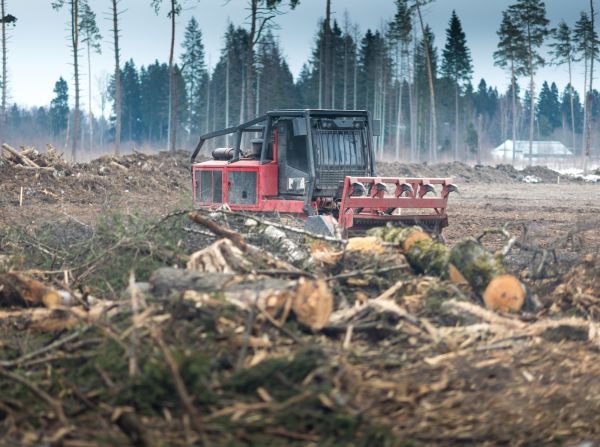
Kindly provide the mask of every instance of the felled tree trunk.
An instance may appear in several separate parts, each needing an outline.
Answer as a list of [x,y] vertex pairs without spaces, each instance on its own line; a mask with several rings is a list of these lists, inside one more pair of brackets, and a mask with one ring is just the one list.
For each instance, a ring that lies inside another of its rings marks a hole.
[[419,227],[391,228],[385,228],[373,229],[372,234],[379,237],[385,241],[400,245],[409,263],[416,272],[441,277],[457,283],[467,283],[475,293],[482,298],[488,308],[500,311],[519,311],[523,306],[526,294],[525,289],[518,279],[511,275],[507,275],[502,263],[502,259],[486,250],[480,243],[473,239],[467,239],[457,244],[451,249],[441,242],[435,241]]
[[226,273],[202,272],[169,268],[162,268],[153,273],[150,279],[156,297],[168,297],[174,293],[184,299],[195,303],[199,307],[226,303],[247,310],[255,307],[273,316],[292,311],[300,323],[314,330],[321,330],[328,320],[333,308],[333,295],[324,280],[309,280],[302,278],[298,281],[274,278],[234,275]]
[[28,276],[17,272],[0,274],[0,306],[38,306],[55,307],[61,304],[61,296],[59,292]]

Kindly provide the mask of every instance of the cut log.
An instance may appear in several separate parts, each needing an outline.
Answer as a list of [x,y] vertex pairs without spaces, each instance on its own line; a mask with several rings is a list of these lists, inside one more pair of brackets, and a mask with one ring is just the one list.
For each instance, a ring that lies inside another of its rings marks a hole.
[[18,159],[24,164],[33,168],[39,168],[41,167],[32,161],[27,157],[9,145],[5,143],[3,145],[2,143],[2,148]]
[[457,244],[451,249],[442,243],[433,240],[418,227],[398,228],[386,228],[375,229],[371,234],[376,235],[386,241],[400,245],[404,250],[405,255],[412,268],[418,273],[437,276],[461,284],[467,283],[478,296],[484,299],[486,306],[490,309],[503,312],[511,311],[516,312],[520,310],[524,304],[526,293],[524,287],[517,278],[506,274],[501,257],[493,254],[486,250],[477,240],[469,238]]
[[5,306],[45,306],[50,308],[58,306],[62,304],[62,297],[59,291],[40,282],[26,275],[15,272],[0,274],[0,305]]

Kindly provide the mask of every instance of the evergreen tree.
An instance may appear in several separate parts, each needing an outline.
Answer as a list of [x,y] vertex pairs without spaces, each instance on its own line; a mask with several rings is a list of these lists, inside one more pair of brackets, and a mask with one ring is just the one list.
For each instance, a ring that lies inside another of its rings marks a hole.
[[74,98],[74,104],[72,132],[72,146],[71,157],[76,161],[79,140],[80,128],[80,96],[79,55],[80,33],[80,13],[82,4],[87,2],[84,0],[52,0],[52,8],[58,10],[68,4],[68,8],[70,17],[69,24],[70,31],[69,44],[71,48],[73,57],[73,62]]
[[[177,140],[177,127],[176,96],[176,91],[174,61],[174,54],[176,30],[176,19],[182,10],[181,0],[168,0],[169,5],[167,15],[171,24],[171,35],[168,67],[169,73],[169,103],[168,116],[169,114],[168,126],[169,130],[168,135],[168,147],[169,151],[174,152],[176,148]],[[163,0],[152,0],[151,4],[157,14],[160,10]]]
[[69,105],[68,84],[61,76],[55,84],[54,91],[55,96],[52,100],[49,109],[52,130],[54,135],[57,136],[67,129],[69,114]]
[[123,116],[123,123],[124,134],[126,141],[141,141],[142,131],[142,116],[141,89],[139,76],[133,60],[129,60],[124,65],[121,75],[121,80],[123,88],[122,110]]
[[282,56],[280,47],[272,33],[268,32],[262,39],[259,48],[257,56],[258,67],[261,69],[257,71],[257,106],[258,116],[270,110],[279,109],[287,109],[297,107],[298,100],[296,97],[293,77],[287,63]]
[[[572,135],[577,133],[577,129],[582,129],[583,117],[583,113],[582,106],[579,94],[571,85],[567,85],[564,90],[561,99],[561,112],[564,122],[563,126],[571,131]],[[575,150],[576,146],[576,141],[575,139],[572,149]]]
[[[525,68],[523,63],[525,50],[525,37],[522,31],[517,26],[510,10],[503,12],[502,22],[499,30],[497,33],[499,40],[498,47],[494,54],[495,65],[496,65],[510,72],[511,81],[510,94],[512,106],[511,122],[512,124],[512,138],[513,142],[517,140],[517,78],[525,74]],[[515,161],[516,155],[513,143],[513,164]]]
[[88,114],[89,136],[89,150],[92,151],[93,141],[93,121],[94,121],[92,109],[92,73],[91,56],[92,50],[98,54],[101,53],[100,41],[102,37],[99,31],[96,21],[96,15],[87,3],[83,3],[81,6],[80,19],[80,28],[82,35],[81,41],[86,47],[87,51],[88,73]]
[[521,62],[526,72],[530,79],[530,84],[529,89],[531,102],[529,107],[530,117],[529,144],[529,160],[530,166],[533,162],[533,139],[534,127],[535,75],[538,69],[545,65],[545,61],[541,54],[540,50],[549,32],[548,26],[549,22],[546,16],[546,12],[545,3],[541,0],[518,0],[515,4],[509,7],[510,15],[516,26],[524,37],[522,41],[523,46],[523,50],[518,53],[521,58]]
[[598,57],[598,50],[600,43],[599,38],[594,26],[594,18],[583,11],[575,26],[573,36],[577,53],[584,60],[584,90],[583,88],[584,100],[583,135],[582,142],[583,142],[582,153],[583,162],[585,171],[586,166],[587,154],[591,140],[591,116],[592,112],[589,108],[593,105],[590,100],[590,96],[593,89],[593,63]]
[[552,33],[554,40],[550,45],[553,58],[553,62],[557,65],[562,65],[566,64],[568,68],[569,82],[569,87],[571,90],[568,95],[569,104],[571,109],[569,115],[571,119],[572,141],[572,147],[575,148],[576,144],[576,140],[574,104],[574,94],[572,84],[572,65],[574,61],[576,49],[572,31],[563,19]]
[[434,45],[429,41],[429,37],[433,35],[423,21],[422,7],[427,4],[435,0],[410,0],[412,9],[416,10],[421,30],[423,42],[422,48],[423,52],[422,54],[425,64],[429,90],[430,110],[430,147],[429,160],[436,160],[438,147],[437,142],[437,120],[435,90],[435,81],[436,77],[433,60],[434,56],[432,52]]
[[208,81],[208,74],[205,62],[205,52],[202,34],[196,19],[192,16],[185,30],[184,40],[182,44],[183,52],[181,59],[182,74],[186,89],[189,107],[186,119],[186,124],[188,138],[193,135],[197,138],[204,127],[206,111],[206,85]]
[[[414,54],[414,77],[413,81],[416,86],[415,91],[415,100],[418,105],[416,113],[416,125],[415,123],[416,145],[419,148],[429,148],[428,159],[433,160],[432,148],[435,140],[435,145],[437,148],[437,135],[434,139],[434,127],[432,116],[431,88],[423,80],[427,79],[430,71],[433,79],[437,84],[438,59],[437,50],[435,46],[435,36],[428,25],[425,29],[425,36],[419,41]],[[425,57],[427,53],[430,57]]]
[[152,64],[141,68],[140,73],[140,88],[142,113],[141,113],[147,140],[151,142],[164,142],[165,138],[168,134],[169,108],[169,74],[168,65],[157,61]]
[[7,75],[8,71],[8,46],[7,25],[13,24],[13,27],[16,23],[17,19],[14,15],[6,13],[6,0],[0,0],[0,17],[2,53],[2,70],[1,85],[2,91],[0,105],[0,138],[3,138],[4,128],[6,124],[7,97],[8,87],[8,79]]
[[464,84],[470,80],[473,71],[471,55],[466,43],[466,37],[459,19],[454,10],[450,20],[449,27],[446,32],[447,39],[443,53],[442,72],[445,77],[453,82],[455,90],[455,136],[454,159],[458,161],[459,139],[459,103],[461,88]]
[[545,137],[551,136],[554,131],[561,126],[561,116],[559,95],[558,88],[554,82],[550,87],[545,80],[539,95],[536,107],[536,115],[540,136]]
[[[408,0],[395,0],[396,6],[396,12],[393,20],[390,25],[389,36],[395,48],[395,64],[396,68],[395,77],[397,96],[396,123],[395,136],[395,159],[399,161],[400,155],[401,136],[403,125],[403,93],[405,89],[405,82],[408,77],[408,65],[409,49],[412,38],[412,13],[408,6]],[[411,161],[414,161],[414,147],[411,147]]]

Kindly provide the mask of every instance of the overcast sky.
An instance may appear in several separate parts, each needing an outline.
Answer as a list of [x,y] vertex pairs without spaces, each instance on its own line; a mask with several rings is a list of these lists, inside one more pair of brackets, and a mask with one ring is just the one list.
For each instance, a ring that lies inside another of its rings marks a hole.
[[[9,89],[11,101],[30,106],[48,104],[53,96],[53,85],[60,76],[66,77],[71,89],[72,71],[70,52],[67,46],[67,30],[68,10],[53,11],[50,0],[6,0],[7,11],[18,18],[17,26],[10,30],[9,63]],[[436,45],[441,48],[445,40],[445,32],[451,12],[454,8],[462,22],[473,57],[474,69],[473,84],[477,84],[482,77],[503,90],[506,86],[507,75],[493,65],[492,55],[497,43],[496,33],[501,19],[501,12],[514,0],[439,0],[426,8],[425,19],[432,27],[436,36]],[[133,58],[138,66],[151,63],[156,59],[167,62],[169,47],[169,23],[164,10],[157,17],[150,5],[150,0],[121,0],[121,7],[124,11],[121,17],[122,61]],[[228,21],[243,25],[248,14],[246,0],[184,0],[185,10],[179,18],[176,48],[179,55],[184,26],[193,15],[197,18],[203,31],[208,61],[214,66],[223,42],[223,34]],[[275,31],[295,77],[302,65],[309,58],[318,22],[324,12],[325,0],[302,0],[296,10],[277,18],[279,29]],[[353,21],[358,22],[361,30],[380,28],[393,17],[395,7],[393,0],[332,0],[334,17],[343,22],[345,10]],[[112,71],[112,49],[109,16],[110,0],[89,0],[92,8],[96,11],[103,39],[102,55],[93,55],[92,83],[94,109],[98,107],[97,80]],[[588,0],[546,0],[548,16],[554,26],[562,17],[570,24],[576,21],[581,10],[589,6]],[[557,82],[561,92],[568,80],[564,67],[550,67],[540,71],[538,78],[539,84],[544,80]],[[575,84],[578,90],[583,82],[582,67],[577,67]],[[84,103],[87,103],[87,78],[82,77]],[[82,73],[87,77],[87,65]]]

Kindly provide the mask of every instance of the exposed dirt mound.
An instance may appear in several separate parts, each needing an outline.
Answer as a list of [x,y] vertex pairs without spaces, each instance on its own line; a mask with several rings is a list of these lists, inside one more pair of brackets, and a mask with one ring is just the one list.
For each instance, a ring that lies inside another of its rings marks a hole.
[[174,153],[163,152],[153,155],[134,153],[119,157],[103,156],[89,163],[70,164],[53,155],[36,152],[28,154],[28,158],[43,169],[34,169],[9,163],[5,160],[0,166],[0,182],[2,193],[0,197],[0,206],[8,204],[18,204],[21,199],[21,188],[23,188],[23,200],[32,203],[54,203],[60,201],[72,203],[96,203],[109,195],[117,195],[133,191],[140,192],[150,191],[154,194],[182,190],[189,187],[189,153],[181,151]]
[[516,169],[511,165],[501,164],[496,166],[482,165],[476,165],[472,167],[461,162],[441,163],[431,165],[426,163],[418,164],[408,164],[393,162],[389,163],[378,163],[378,171],[380,175],[389,176],[434,177],[452,177],[456,182],[463,183],[510,183],[521,182],[527,176],[534,176],[538,178],[543,182],[555,183],[560,174],[548,168],[537,166],[527,168],[521,171]]
[[533,176],[538,178],[544,183],[556,183],[560,173],[559,173],[544,166],[530,166],[519,172],[525,176]]

